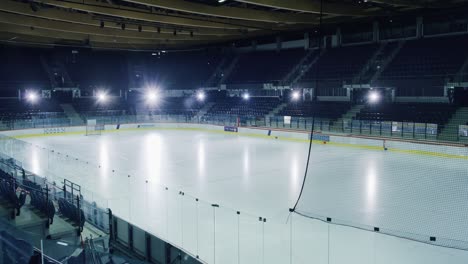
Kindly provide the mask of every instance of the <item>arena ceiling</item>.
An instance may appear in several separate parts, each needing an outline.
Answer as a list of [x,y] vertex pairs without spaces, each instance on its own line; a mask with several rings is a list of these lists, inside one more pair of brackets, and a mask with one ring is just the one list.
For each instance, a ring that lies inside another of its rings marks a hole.
[[[321,9],[320,0],[110,0],[0,0],[0,41],[8,43],[45,45],[62,45],[83,46],[96,48],[143,49],[158,49],[190,47],[208,44],[225,43],[242,39],[281,34],[281,32],[307,30],[317,26]],[[381,16],[418,9],[435,9],[457,5],[465,1],[455,0],[323,0],[323,23],[337,23],[357,18]]]

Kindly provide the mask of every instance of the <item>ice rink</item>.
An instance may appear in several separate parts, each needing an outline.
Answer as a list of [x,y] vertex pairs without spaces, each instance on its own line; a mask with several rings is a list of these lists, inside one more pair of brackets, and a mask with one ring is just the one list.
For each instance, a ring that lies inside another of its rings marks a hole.
[[[32,144],[30,153],[12,149],[10,154],[22,162],[29,170],[57,181],[64,178],[82,185],[84,198],[91,196],[99,205],[111,208],[115,214],[154,234],[179,246],[208,263],[443,263],[468,263],[468,252],[434,246],[343,226],[331,225],[294,214],[289,218],[288,209],[294,206],[302,185],[308,149],[308,143],[248,137],[230,134],[195,131],[163,130],[105,133],[100,136],[68,135],[64,136],[34,137],[22,139]],[[304,212],[336,218],[346,222],[363,224],[411,233],[466,241],[468,236],[468,160],[437,157],[422,157],[418,155],[313,144],[307,187],[299,206]]]

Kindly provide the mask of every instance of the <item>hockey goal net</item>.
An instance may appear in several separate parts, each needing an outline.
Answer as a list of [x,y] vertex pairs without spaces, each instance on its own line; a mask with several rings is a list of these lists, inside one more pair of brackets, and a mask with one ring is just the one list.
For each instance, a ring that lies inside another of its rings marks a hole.
[[101,135],[101,134],[104,129],[104,125],[97,124],[97,122],[94,118],[93,120],[87,120],[86,127],[86,136],[95,135]]

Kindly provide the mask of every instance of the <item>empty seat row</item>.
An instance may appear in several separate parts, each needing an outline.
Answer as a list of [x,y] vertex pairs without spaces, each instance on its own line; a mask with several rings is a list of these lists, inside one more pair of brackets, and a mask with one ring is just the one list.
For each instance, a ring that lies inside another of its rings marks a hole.
[[335,120],[339,118],[350,109],[351,105],[349,103],[331,102],[291,102],[277,115],[282,116],[305,117],[314,117],[326,119]]
[[7,229],[9,230],[4,230],[0,231],[0,241],[2,241],[1,246],[0,254],[2,257],[2,263],[13,263],[17,264],[36,263],[40,262],[31,262],[31,258],[33,255],[33,246],[29,242],[24,239],[19,238],[15,232],[15,231]]
[[82,209],[78,209],[75,205],[62,198],[61,197],[58,201],[59,211],[62,215],[70,220],[80,227],[82,229],[84,225],[85,221],[85,217],[84,212]]
[[34,190],[29,192],[31,199],[30,204],[33,206],[48,217],[50,225],[51,223],[52,225],[55,212],[56,212],[55,207],[51,199],[41,190]]
[[247,100],[239,97],[226,97],[228,98],[218,99],[212,108],[208,112],[207,116],[226,115],[244,116],[257,117],[266,115],[278,106],[281,102],[279,98],[275,97],[253,97]]
[[407,122],[424,123],[429,123],[443,125],[447,122],[456,110],[456,107],[448,104],[424,103],[413,104],[407,103],[400,103],[398,104],[391,104],[369,105],[365,107],[356,115],[356,119],[362,120],[383,121]]
[[13,206],[16,211],[16,216],[19,216],[21,207],[24,205],[26,198],[26,192],[24,191],[20,191],[19,195],[17,195],[16,190],[16,183],[12,180],[8,180],[2,179],[0,182],[0,196]]

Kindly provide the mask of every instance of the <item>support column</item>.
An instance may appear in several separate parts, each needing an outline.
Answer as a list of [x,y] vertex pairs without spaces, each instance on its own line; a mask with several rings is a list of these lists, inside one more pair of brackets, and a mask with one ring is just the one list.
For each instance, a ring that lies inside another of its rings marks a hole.
[[252,40],[251,46],[253,51],[256,51],[257,49],[257,41],[256,40]]
[[304,33],[304,49],[307,50],[309,49],[310,45],[310,38],[309,33]]
[[373,42],[379,42],[380,38],[380,34],[379,23],[378,21],[374,21],[373,24]]
[[340,47],[342,44],[342,36],[341,29],[339,26],[336,31],[336,47]]
[[424,35],[424,30],[423,17],[419,16],[418,18],[417,16],[416,23],[416,36],[418,39],[423,37]]
[[280,51],[282,48],[282,40],[280,36],[277,36],[276,39],[276,51],[279,52],[280,52]]

